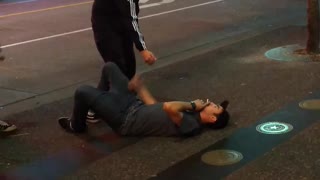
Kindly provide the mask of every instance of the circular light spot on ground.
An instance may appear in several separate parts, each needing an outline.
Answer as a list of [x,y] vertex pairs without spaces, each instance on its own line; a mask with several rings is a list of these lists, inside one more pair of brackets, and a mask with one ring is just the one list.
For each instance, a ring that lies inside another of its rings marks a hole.
[[240,153],[236,151],[230,150],[217,150],[213,151],[210,151],[205,153],[201,156],[201,160],[205,163],[209,165],[221,166],[234,164],[238,162],[242,159],[243,159],[243,155]]
[[301,108],[309,110],[320,110],[320,99],[315,99],[311,100],[308,100],[300,102],[299,105]]
[[297,44],[293,44],[295,45],[289,45],[275,48],[268,51],[265,54],[266,57],[272,60],[283,61],[306,61],[310,60],[310,56],[308,55],[300,55],[296,53],[294,53],[294,51],[302,49],[304,49],[305,48]]
[[292,130],[293,128],[293,126],[289,124],[280,122],[267,122],[262,124],[261,124],[256,127],[256,130],[259,132],[266,134],[283,134],[288,132]]

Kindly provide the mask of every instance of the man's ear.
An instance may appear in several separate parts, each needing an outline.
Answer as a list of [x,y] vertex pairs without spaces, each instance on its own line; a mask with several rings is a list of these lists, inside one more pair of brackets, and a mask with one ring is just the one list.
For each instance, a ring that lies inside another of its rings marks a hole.
[[211,115],[210,118],[210,123],[214,123],[217,119],[218,118],[214,115]]

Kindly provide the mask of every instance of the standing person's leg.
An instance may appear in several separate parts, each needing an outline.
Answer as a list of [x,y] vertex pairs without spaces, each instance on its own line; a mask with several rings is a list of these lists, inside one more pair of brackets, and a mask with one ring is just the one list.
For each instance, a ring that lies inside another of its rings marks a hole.
[[[122,39],[121,35],[112,28],[115,25],[109,24],[103,20],[104,21],[99,20],[95,20],[94,22],[93,20],[93,26],[94,37],[97,48],[105,63],[110,62],[114,62],[120,69],[124,74],[127,74],[127,68],[125,62],[124,56],[124,52],[122,46]],[[90,110],[88,113],[87,118],[87,122],[94,123],[100,122],[99,121],[99,115],[94,112],[95,111]],[[102,89],[103,90],[108,91],[109,87],[108,83],[106,83],[104,87],[97,87]]]
[[127,76],[130,81],[134,76],[136,72],[136,60],[134,50],[133,44],[134,45],[133,41],[130,40],[130,37],[126,37],[128,38],[123,39],[123,46],[124,52],[125,62],[127,69]]
[[118,32],[111,28],[103,27],[98,26],[100,27],[99,28],[95,28],[94,31],[95,41],[97,48],[105,63],[110,62],[114,62],[127,77],[129,78],[128,69],[126,62],[125,55],[126,52],[124,50],[123,41],[124,37]]

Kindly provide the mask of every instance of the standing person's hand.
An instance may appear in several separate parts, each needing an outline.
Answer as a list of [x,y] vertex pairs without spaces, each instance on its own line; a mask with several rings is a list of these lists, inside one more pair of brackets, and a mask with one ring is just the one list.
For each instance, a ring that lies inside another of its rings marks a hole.
[[151,51],[147,50],[144,50],[140,52],[140,53],[142,57],[146,64],[147,63],[149,65],[155,64],[154,63],[157,59],[153,53]]

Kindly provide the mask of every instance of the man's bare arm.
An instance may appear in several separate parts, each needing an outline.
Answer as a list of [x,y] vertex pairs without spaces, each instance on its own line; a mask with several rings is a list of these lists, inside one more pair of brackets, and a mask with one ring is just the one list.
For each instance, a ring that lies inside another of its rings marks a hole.
[[145,86],[142,86],[137,92],[137,93],[140,98],[145,104],[149,105],[157,103],[156,99],[154,98]]
[[149,105],[157,103],[156,99],[155,99],[147,88],[143,83],[140,77],[136,75],[137,76],[133,77],[131,81],[130,81],[128,86],[129,90],[132,90],[136,92],[140,98],[145,104]]
[[163,105],[163,110],[168,114],[170,118],[175,124],[180,125],[183,117],[183,113],[181,112],[188,110],[193,110],[191,103],[187,102],[177,101],[173,101],[169,102],[165,102]]
[[175,124],[180,125],[183,117],[183,112],[188,110],[191,111],[191,110],[196,111],[200,111],[211,102],[203,102],[203,101],[198,99],[198,100],[193,101],[189,102],[176,101],[166,102],[163,105],[163,110],[168,114],[170,118]]

